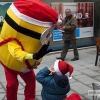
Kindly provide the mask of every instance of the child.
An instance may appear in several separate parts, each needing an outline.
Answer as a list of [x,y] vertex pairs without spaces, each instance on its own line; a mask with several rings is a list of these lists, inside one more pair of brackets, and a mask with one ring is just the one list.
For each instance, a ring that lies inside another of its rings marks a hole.
[[45,68],[42,69],[37,73],[36,78],[38,82],[42,84],[43,88],[42,89],[41,96],[42,94],[42,100],[64,100],[62,99],[66,98],[66,94],[70,91],[70,86],[68,78],[65,74],[68,72],[71,74],[69,75],[71,75],[73,71],[73,67],[71,65],[64,61],[60,60],[56,60],[54,64],[54,67],[50,68],[45,67]]

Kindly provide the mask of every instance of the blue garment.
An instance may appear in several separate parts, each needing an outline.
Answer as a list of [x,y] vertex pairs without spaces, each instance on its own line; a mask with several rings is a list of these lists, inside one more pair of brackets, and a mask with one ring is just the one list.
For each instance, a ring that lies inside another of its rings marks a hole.
[[68,87],[69,82],[68,77],[65,75],[59,76],[56,74],[52,75],[54,76],[54,79],[56,83],[59,87],[66,88],[67,85]]
[[58,85],[57,86],[57,82],[55,82],[54,76],[51,74],[50,73],[49,69],[46,67],[44,68],[37,73],[36,78],[38,82],[42,84],[42,93],[41,91],[42,100],[64,100],[62,99],[66,98],[66,94],[70,91],[70,85],[68,80],[67,82],[67,86],[64,88],[63,88]]

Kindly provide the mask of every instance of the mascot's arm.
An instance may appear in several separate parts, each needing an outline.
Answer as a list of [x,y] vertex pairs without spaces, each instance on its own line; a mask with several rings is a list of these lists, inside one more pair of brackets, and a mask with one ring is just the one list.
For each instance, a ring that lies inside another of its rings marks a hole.
[[15,41],[12,41],[8,43],[8,49],[11,55],[16,59],[22,62],[23,60],[24,62],[25,57],[28,53],[22,50],[21,46]]
[[8,43],[8,49],[11,55],[16,59],[22,62],[23,61],[26,59],[33,59],[38,60],[44,56],[46,54],[52,51],[51,49],[49,50],[47,50],[49,45],[49,42],[46,46],[46,44],[42,46],[42,47],[37,53],[33,54],[31,54],[22,50],[21,46],[15,41],[12,41]]
[[27,53],[29,54],[26,54],[25,59],[33,59],[38,60],[48,53],[52,51],[52,49],[48,50],[49,45],[49,41],[48,44],[44,44],[42,47],[37,53],[31,54]]

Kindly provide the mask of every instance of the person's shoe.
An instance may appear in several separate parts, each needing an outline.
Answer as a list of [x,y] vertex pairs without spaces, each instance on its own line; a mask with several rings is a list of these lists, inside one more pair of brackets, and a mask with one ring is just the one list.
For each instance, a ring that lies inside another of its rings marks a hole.
[[80,59],[77,57],[73,57],[75,58],[71,59],[71,61],[75,61]]
[[56,57],[56,59],[62,59],[60,60],[64,61],[64,59],[60,57]]

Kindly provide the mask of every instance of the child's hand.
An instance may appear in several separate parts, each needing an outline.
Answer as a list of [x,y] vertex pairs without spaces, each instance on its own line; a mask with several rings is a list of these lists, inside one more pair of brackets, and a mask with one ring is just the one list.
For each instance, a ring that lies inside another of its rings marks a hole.
[[55,73],[54,67],[50,67],[52,68],[47,68],[49,69],[51,73]]

